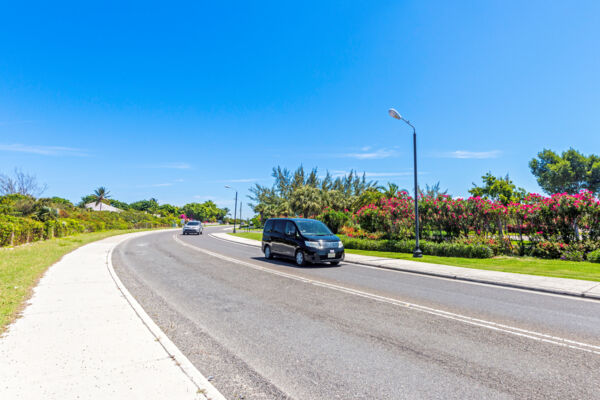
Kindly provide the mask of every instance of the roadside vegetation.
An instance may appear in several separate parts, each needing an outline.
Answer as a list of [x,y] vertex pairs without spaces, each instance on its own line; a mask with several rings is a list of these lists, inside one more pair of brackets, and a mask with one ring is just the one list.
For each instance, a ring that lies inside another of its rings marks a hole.
[[91,194],[83,197],[77,205],[66,199],[58,197],[40,197],[46,187],[38,183],[35,177],[17,169],[12,176],[0,174],[0,247],[13,246],[81,233],[129,229],[146,229],[175,226],[183,219],[193,219],[213,222],[224,220],[229,210],[218,208],[214,202],[192,203],[179,207],[168,204],[159,204],[156,199],[140,200],[129,204],[112,198],[110,192],[104,187],[99,187]]
[[25,301],[31,297],[32,289],[51,264],[58,261],[66,254],[85,244],[112,236],[132,232],[136,230],[111,230],[58,238],[16,247],[0,248],[0,334],[16,318]]
[[111,236],[135,231],[176,226],[182,217],[207,221],[216,221],[225,217],[229,210],[219,208],[211,201],[200,203],[189,203],[182,207],[165,204],[160,205],[156,199],[142,200],[129,204],[111,198],[110,191],[103,187],[97,188],[92,194],[83,197],[77,205],[66,199],[58,197],[40,197],[47,187],[38,183],[35,177],[17,169],[11,176],[0,173],[0,334],[14,320],[23,304],[31,295],[32,289],[49,266],[71,251],[85,244]]
[[[421,248],[425,255],[483,259],[504,256],[534,257],[541,259],[557,259],[580,262],[585,261],[597,262],[600,258],[600,202],[597,197],[600,192],[600,157],[593,155],[585,156],[573,149],[559,155],[549,150],[542,151],[528,165],[547,195],[529,193],[515,185],[508,175],[499,177],[489,173],[483,174],[481,185],[473,184],[469,198],[454,197],[441,189],[439,183],[418,190]],[[276,166],[272,174],[275,180],[273,187],[255,185],[251,190],[254,211],[259,214],[252,226],[260,226],[268,217],[285,216],[296,216],[320,219],[345,241],[346,248],[369,251],[412,252],[415,238],[414,198],[405,190],[392,183],[382,186],[352,171],[346,176],[333,178],[328,172],[323,178],[315,168],[308,173],[301,167],[293,172]]]

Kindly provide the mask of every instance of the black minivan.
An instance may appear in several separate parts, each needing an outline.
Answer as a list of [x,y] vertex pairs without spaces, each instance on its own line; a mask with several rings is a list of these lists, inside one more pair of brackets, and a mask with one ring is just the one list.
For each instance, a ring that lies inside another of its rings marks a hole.
[[262,241],[262,250],[266,258],[271,259],[274,255],[294,259],[297,265],[302,266],[308,262],[315,263],[329,262],[335,266],[344,259],[344,249],[341,240],[331,232],[325,224],[318,220],[299,218],[273,218],[267,220],[264,227]]

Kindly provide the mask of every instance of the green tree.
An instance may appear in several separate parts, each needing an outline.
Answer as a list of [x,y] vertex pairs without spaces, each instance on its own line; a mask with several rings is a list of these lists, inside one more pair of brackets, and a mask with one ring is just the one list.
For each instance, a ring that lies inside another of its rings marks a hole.
[[[493,176],[490,171],[486,175],[482,176],[483,186],[478,186],[473,182],[473,188],[468,191],[473,196],[477,196],[490,199],[496,202],[500,202],[505,206],[512,202],[520,202],[526,195],[525,189],[521,188],[517,188],[507,174],[505,178]],[[500,214],[497,219],[498,233],[501,238],[503,234],[503,223]]]
[[397,197],[398,195],[399,190],[400,190],[398,185],[394,184],[395,183],[388,182],[387,184],[387,188],[383,188],[383,193],[386,198],[390,198]]
[[366,205],[373,204],[378,204],[381,199],[385,197],[385,194],[374,188],[371,188],[362,193],[354,202],[352,207],[354,211],[355,211]]
[[529,166],[533,175],[536,176],[538,184],[547,194],[561,193],[565,192],[571,194],[576,194],[584,188],[595,194],[600,193],[600,157],[596,155],[586,156],[571,148],[560,155],[546,148],[530,161]]
[[448,190],[447,189],[442,191],[440,187],[440,182],[438,181],[437,183],[432,185],[426,184],[426,188],[423,191],[420,187],[419,189],[419,193],[421,197],[430,197],[435,199],[439,199],[441,197],[445,195],[447,195]]
[[122,210],[127,210],[129,209],[129,205],[126,203],[115,199],[111,199],[107,202],[112,206]]
[[156,213],[159,207],[159,205],[156,199],[152,198],[148,200],[142,200],[134,202],[130,204],[129,203],[129,208],[132,209],[140,211],[144,211],[149,213],[154,214]]
[[319,214],[323,208],[320,190],[317,188],[306,185],[304,185],[293,191],[289,202],[293,212],[297,215],[301,215],[307,218]]
[[104,203],[109,197],[110,199],[110,192],[104,187],[100,187],[95,190],[93,195],[95,203],[96,206],[100,205],[100,212],[102,209],[102,203]]
[[158,207],[158,211],[164,216],[165,215],[170,215],[177,216],[180,214],[179,211],[179,207],[171,205],[172,204],[163,204]]
[[525,189],[521,188],[517,188],[507,174],[505,177],[495,177],[489,171],[486,175],[482,176],[483,186],[478,186],[473,182],[473,188],[468,191],[473,196],[479,196],[484,198],[488,198],[496,202],[500,202],[504,205],[522,200],[526,195]]

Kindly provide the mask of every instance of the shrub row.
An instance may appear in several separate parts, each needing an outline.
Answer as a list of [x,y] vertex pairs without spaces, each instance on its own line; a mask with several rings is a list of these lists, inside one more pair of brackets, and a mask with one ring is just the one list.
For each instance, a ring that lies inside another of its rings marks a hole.
[[[448,243],[446,242],[440,243],[425,241],[420,241],[420,247],[424,255],[430,255],[448,257],[481,258],[490,258],[494,255],[492,250],[487,246],[479,244]],[[353,249],[377,251],[383,251],[407,253],[412,253],[415,247],[415,240],[377,240],[354,238],[339,235],[346,249]]]
[[62,237],[85,232],[93,232],[112,229],[132,229],[162,227],[170,226],[172,221],[165,218],[159,218],[139,212],[129,212],[122,215],[104,215],[109,212],[88,212],[85,219],[65,218],[52,219],[42,222],[30,218],[0,215],[0,247],[4,246],[17,245],[58,237]]

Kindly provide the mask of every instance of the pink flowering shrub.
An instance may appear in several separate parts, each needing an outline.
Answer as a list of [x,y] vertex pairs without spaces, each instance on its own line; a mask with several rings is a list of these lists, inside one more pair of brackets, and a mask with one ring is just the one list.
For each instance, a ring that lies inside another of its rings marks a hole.
[[[420,233],[421,237],[437,240],[450,240],[468,243],[475,239],[491,248],[495,254],[525,254],[525,241],[528,247],[527,253],[534,253],[540,257],[576,259],[600,246],[600,201],[587,190],[574,195],[559,193],[548,197],[537,194],[530,194],[518,203],[503,204],[479,197],[471,197],[466,199],[441,196],[437,198],[425,197],[419,199]],[[367,234],[377,234],[388,238],[401,239],[414,239],[414,199],[404,192],[393,198],[384,198],[376,203],[363,206],[355,213],[351,215],[351,223],[356,224]],[[521,240],[517,250],[505,233],[511,233],[514,240],[515,234]],[[575,243],[584,243],[583,248],[574,248]],[[563,246],[570,246],[566,251]]]

